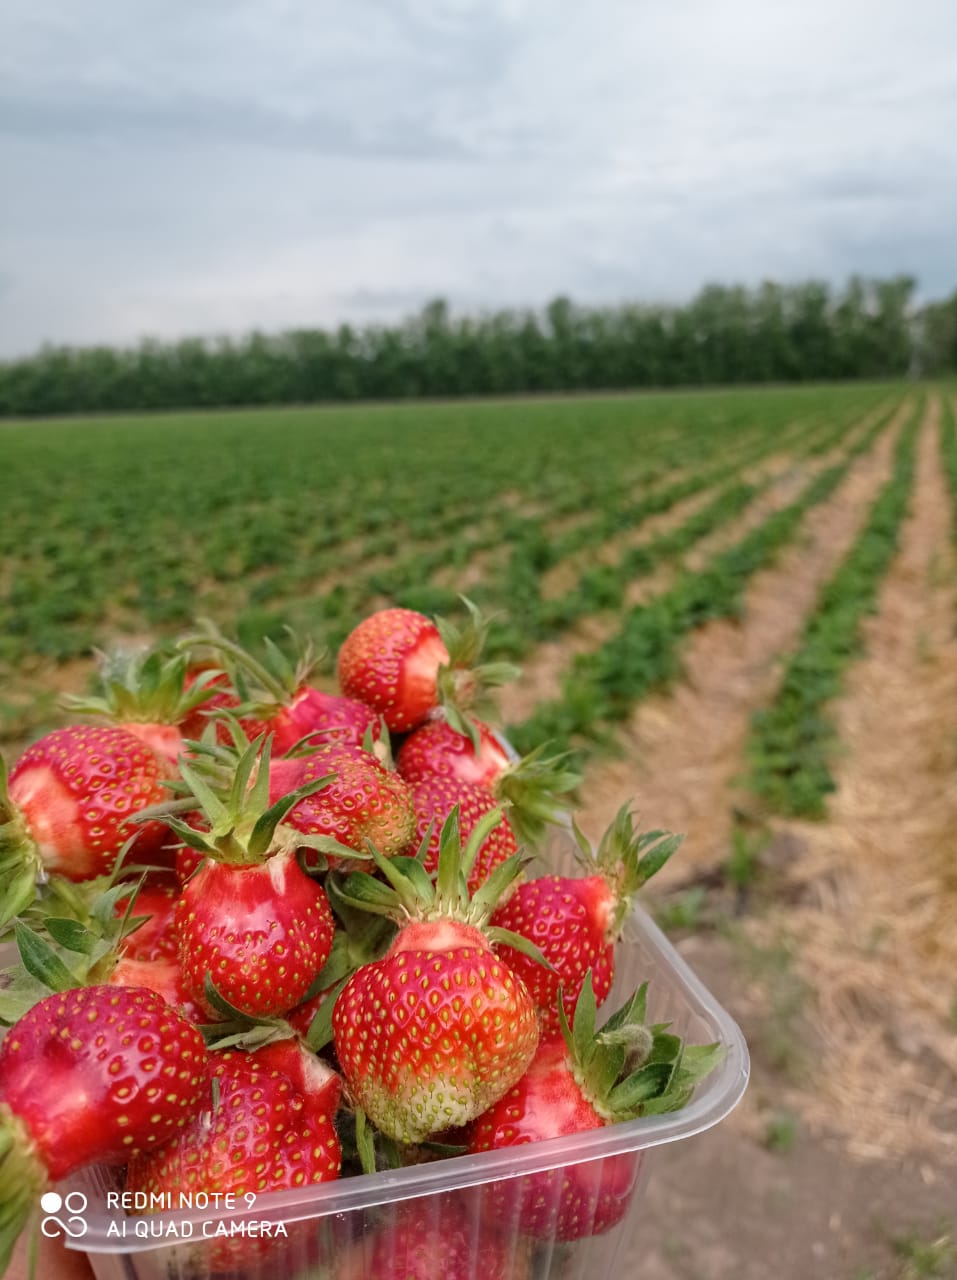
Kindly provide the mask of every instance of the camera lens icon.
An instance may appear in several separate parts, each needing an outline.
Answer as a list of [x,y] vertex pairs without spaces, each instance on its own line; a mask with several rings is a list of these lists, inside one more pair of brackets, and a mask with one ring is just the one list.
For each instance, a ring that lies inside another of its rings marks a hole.
[[[52,1190],[41,1195],[40,1206],[46,1216],[41,1220],[40,1227],[42,1234],[48,1238],[55,1238],[65,1235],[71,1238],[79,1238],[86,1234],[88,1225],[82,1216],[88,1205],[87,1197],[82,1192],[70,1192],[65,1197]],[[69,1215],[65,1220],[58,1216],[62,1211]]]

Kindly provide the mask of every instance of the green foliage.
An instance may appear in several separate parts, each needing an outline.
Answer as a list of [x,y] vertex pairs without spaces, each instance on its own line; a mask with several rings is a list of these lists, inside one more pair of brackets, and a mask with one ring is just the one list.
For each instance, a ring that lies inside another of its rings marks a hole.
[[[49,718],[49,699],[23,678],[31,665],[67,662],[125,640],[176,634],[202,615],[215,617],[247,647],[259,648],[264,635],[280,637],[287,622],[332,653],[359,616],[386,602],[460,616],[460,578],[482,556],[488,564],[468,593],[494,620],[488,648],[489,659],[521,659],[536,642],[558,635],[599,608],[621,609],[629,583],[678,557],[757,497],[763,485],[742,482],[740,472],[783,450],[799,461],[838,444],[862,415],[893,402],[886,388],[859,386],[572,401],[254,412],[3,426],[5,516],[0,525],[0,676],[0,735],[20,739]],[[571,589],[556,599],[542,595],[542,573],[634,529],[699,493],[708,503],[681,525],[604,566],[585,563]]]
[[786,1154],[794,1148],[799,1135],[799,1120],[792,1112],[781,1109],[775,1109],[768,1117],[765,1125],[764,1144],[769,1150],[779,1154]]
[[808,818],[824,817],[827,795],[835,789],[830,766],[836,746],[836,732],[827,714],[827,705],[841,691],[845,669],[861,650],[861,624],[866,615],[873,610],[879,587],[897,546],[898,536],[912,489],[916,432],[921,415],[915,409],[901,435],[896,450],[893,475],[880,494],[856,543],[822,592],[795,651],[788,661],[779,690],[771,706],[754,715],[749,741],[750,787],[771,812]]
[[220,407],[599,389],[694,386],[904,376],[920,350],[925,363],[954,368],[952,303],[924,311],[925,323],[915,339],[910,311],[913,279],[865,280],[854,276],[840,293],[817,281],[789,287],[765,282],[758,290],[710,285],[686,306],[627,304],[619,307],[581,308],[562,297],[551,302],[543,315],[521,310],[453,318],[441,299],[398,326],[292,331],[269,337],[257,332],[239,339],[185,339],[171,344],[147,340],[134,350],[47,348],[32,357],[0,364],[0,416]]
[[843,460],[810,480],[796,500],[779,510],[725,551],[718,553],[700,572],[680,571],[670,589],[623,614],[620,629],[600,647],[577,658],[563,682],[562,698],[541,703],[526,721],[508,728],[509,737],[520,752],[543,740],[555,740],[565,747],[577,742],[599,740],[611,726],[627,718],[635,704],[653,690],[671,683],[681,673],[681,651],[684,640],[694,629],[711,619],[738,617],[745,588],[753,574],[768,563],[792,539],[806,513],[833,493],[856,457],[869,447],[888,421],[886,414],[848,448]]

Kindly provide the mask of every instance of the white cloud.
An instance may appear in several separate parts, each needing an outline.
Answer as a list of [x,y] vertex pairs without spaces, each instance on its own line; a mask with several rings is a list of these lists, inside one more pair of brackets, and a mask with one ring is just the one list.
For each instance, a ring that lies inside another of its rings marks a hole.
[[957,182],[949,159],[957,126],[957,88],[951,70],[957,14],[949,0],[844,0],[837,6],[822,0],[595,0],[357,0],[348,6],[307,0],[138,1],[7,0],[0,56],[0,355],[28,351],[43,341],[133,341],[145,333],[167,336],[394,317],[440,292],[462,307],[539,303],[562,291],[583,302],[634,297],[682,298],[706,282],[917,272],[928,295],[957,286]]

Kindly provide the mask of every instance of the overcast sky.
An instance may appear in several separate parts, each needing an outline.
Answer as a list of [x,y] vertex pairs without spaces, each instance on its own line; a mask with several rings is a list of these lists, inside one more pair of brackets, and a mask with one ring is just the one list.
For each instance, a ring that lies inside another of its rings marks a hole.
[[398,318],[441,294],[458,310],[543,302],[562,291],[582,302],[688,298],[704,283],[912,272],[926,298],[957,288],[957,3],[953,0],[339,0],[4,0],[0,5],[0,357],[31,351],[43,342],[86,343]]

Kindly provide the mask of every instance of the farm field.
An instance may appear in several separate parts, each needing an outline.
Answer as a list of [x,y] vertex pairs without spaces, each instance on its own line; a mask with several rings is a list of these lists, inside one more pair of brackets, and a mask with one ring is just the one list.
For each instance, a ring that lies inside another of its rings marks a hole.
[[[633,1272],[646,1280],[755,1279],[876,1280],[957,1275],[957,571],[957,387],[879,384],[606,398],[264,411],[0,424],[4,503],[0,535],[0,747],[9,761],[29,739],[62,720],[58,696],[88,687],[94,649],[176,634],[206,615],[253,647],[288,624],[332,653],[360,616],[386,603],[461,615],[460,591],[493,614],[491,655],[520,663],[524,676],[498,698],[508,735],[524,750],[546,739],[574,753],[584,774],[579,821],[593,837],[632,796],[649,822],[688,833],[683,849],[650,888],[647,902],[691,963],[742,1023],[755,1057],[754,1081],[742,1108],[714,1133],[658,1154],[648,1185],[648,1244]],[[328,659],[318,682],[333,683]]]

